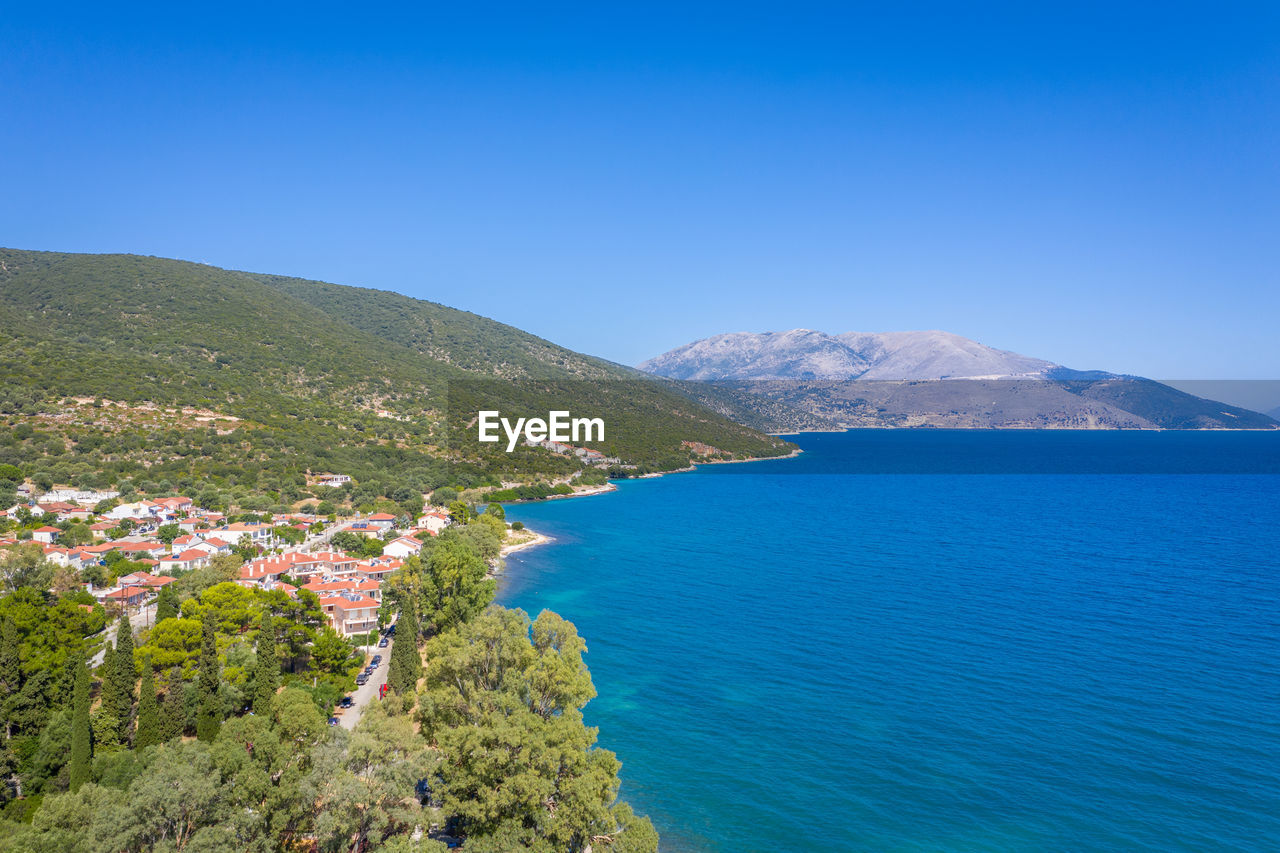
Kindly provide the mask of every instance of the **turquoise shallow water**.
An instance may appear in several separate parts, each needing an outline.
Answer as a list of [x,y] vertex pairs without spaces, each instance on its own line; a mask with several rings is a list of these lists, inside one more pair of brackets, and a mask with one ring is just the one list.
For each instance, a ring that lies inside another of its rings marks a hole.
[[624,763],[624,795],[655,820],[666,850],[1075,851],[1280,851],[1280,458],[1280,435],[1236,433],[1021,433],[898,431],[800,436],[806,454],[794,460],[701,468],[698,472],[623,484],[606,496],[509,507],[509,516],[555,537],[556,543],[510,557],[499,600],[531,611],[552,608],[575,622],[590,646],[588,658],[599,694],[586,713]]

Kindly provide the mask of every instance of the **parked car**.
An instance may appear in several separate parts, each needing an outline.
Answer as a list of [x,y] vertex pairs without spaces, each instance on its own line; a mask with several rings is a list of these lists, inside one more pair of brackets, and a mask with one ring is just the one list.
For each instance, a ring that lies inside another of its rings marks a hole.
[[389,642],[387,638],[383,636],[379,641],[377,645],[380,648],[385,648],[388,646]]
[[363,672],[357,675],[355,680],[357,685],[361,686],[368,682],[368,673]]
[[379,665],[382,661],[382,656],[379,654],[375,654],[371,660],[371,665],[375,667]]
[[339,719],[335,716],[331,716],[328,720],[328,726],[335,726],[339,725]]
[[346,709],[350,708],[354,705],[352,697],[348,695],[343,697],[339,704],[339,707]]

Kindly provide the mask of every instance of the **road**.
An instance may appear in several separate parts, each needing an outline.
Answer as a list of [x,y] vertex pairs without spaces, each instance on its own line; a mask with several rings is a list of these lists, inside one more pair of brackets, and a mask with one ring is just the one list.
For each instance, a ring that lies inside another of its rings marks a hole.
[[[129,609],[130,623],[135,637],[145,628],[149,628],[154,624],[155,602],[153,601],[144,606]],[[106,641],[103,647],[88,662],[89,668],[95,668],[101,664],[105,654],[106,644],[114,647],[118,631],[118,618],[107,625],[104,631],[85,639],[91,640],[104,635]]]
[[284,553],[295,552],[306,552],[314,550],[318,546],[328,547],[329,542],[334,535],[347,527],[353,519],[345,519],[325,526],[323,530],[315,534],[308,534],[305,540],[300,545],[283,547]]
[[343,711],[339,709],[334,711],[342,727],[349,730],[353,729],[358,722],[369,702],[378,700],[378,693],[381,685],[385,683],[389,669],[390,653],[395,641],[393,636],[388,638],[388,645],[384,648],[374,648],[373,654],[382,654],[382,661],[364,685],[358,687],[352,695],[354,706]]

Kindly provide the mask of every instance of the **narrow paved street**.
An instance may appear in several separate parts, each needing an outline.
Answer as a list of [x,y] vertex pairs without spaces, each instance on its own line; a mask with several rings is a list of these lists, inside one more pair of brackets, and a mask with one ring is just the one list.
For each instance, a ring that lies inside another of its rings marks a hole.
[[[145,628],[149,628],[154,624],[155,604],[153,600],[145,606],[129,609],[129,616],[132,629],[135,637]],[[85,639],[92,640],[102,637],[106,640],[103,647],[87,662],[91,669],[100,665],[105,655],[106,644],[114,647],[118,630],[119,617],[108,624],[103,632]]]
[[358,687],[351,695],[354,703],[352,707],[345,710],[336,709],[335,714],[338,718],[342,727],[351,730],[358,722],[366,706],[372,701],[379,701],[378,694],[381,685],[385,683],[389,669],[390,653],[395,641],[393,635],[385,648],[374,648],[373,654],[382,654],[382,661],[364,685]]

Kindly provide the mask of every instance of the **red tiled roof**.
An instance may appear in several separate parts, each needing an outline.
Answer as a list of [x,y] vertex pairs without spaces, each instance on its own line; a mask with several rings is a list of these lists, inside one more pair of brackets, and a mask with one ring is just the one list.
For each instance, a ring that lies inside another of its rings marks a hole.
[[380,607],[378,602],[366,596],[356,596],[354,601],[341,596],[320,598],[320,602],[322,606],[331,606],[336,609],[345,610],[351,610],[365,608],[376,608]]
[[376,581],[366,579],[358,581],[354,580],[339,580],[323,582],[311,581],[302,588],[318,593],[326,592],[355,591],[365,590],[370,591],[379,590],[380,584]]
[[175,578],[162,575],[155,575],[145,572],[136,572],[118,579],[122,585],[134,586],[145,585],[155,588],[164,586],[175,581]]
[[145,542],[119,542],[112,544],[116,549],[125,552],[152,552],[165,549],[161,543]]

